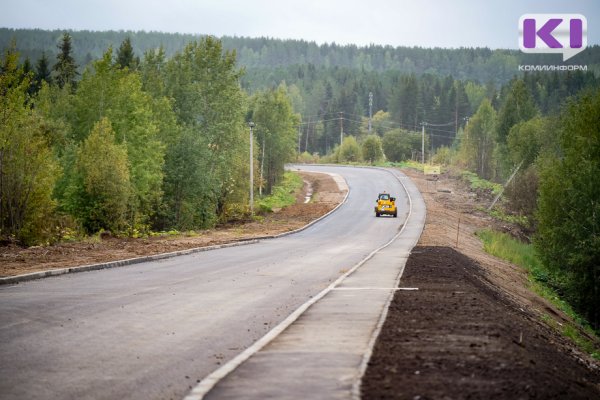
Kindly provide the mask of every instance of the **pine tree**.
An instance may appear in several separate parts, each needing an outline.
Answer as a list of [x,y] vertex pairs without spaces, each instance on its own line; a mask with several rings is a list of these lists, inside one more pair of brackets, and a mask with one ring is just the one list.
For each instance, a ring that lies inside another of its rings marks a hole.
[[22,67],[23,74],[26,75],[33,71],[33,70],[30,59],[27,57],[24,61]]
[[523,80],[519,79],[512,84],[501,108],[498,114],[498,122],[497,129],[498,141],[503,144],[506,143],[510,129],[519,122],[526,121],[532,118],[536,115],[537,111],[531,95]]
[[115,64],[120,68],[124,68],[126,67],[130,69],[136,69],[139,63],[139,59],[135,57],[133,49],[130,38],[128,36],[122,43],[118,49],[117,56]]
[[41,58],[37,61],[36,65],[35,74],[35,80],[39,90],[39,87],[41,87],[41,82],[45,80],[48,84],[52,84],[52,79],[48,59],[45,52],[43,52]]
[[76,64],[72,54],[73,52],[71,40],[72,40],[71,36],[68,33],[64,33],[62,39],[61,44],[58,46],[60,51],[57,57],[57,61],[53,68],[57,83],[61,89],[66,85],[69,85],[75,87],[76,83],[75,79],[78,74]]

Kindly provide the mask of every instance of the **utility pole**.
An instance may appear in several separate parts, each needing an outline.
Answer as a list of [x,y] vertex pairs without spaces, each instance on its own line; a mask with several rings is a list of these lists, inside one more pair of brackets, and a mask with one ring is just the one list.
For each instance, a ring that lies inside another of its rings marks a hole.
[[299,124],[298,126],[298,155],[302,154],[301,153],[301,128]]
[[342,112],[339,112],[340,118],[339,116],[340,124],[340,146],[342,145],[343,139],[343,125]]
[[248,125],[250,129],[250,207],[252,217],[254,214],[254,201],[253,188],[254,184],[253,169],[253,129],[255,125],[251,120],[248,124]]
[[424,158],[425,157],[424,150],[424,146],[425,128],[425,122],[423,122],[421,123],[422,127],[422,155],[421,160],[422,158],[422,164],[424,164],[425,163]]
[[262,196],[262,191],[264,182],[263,178],[264,164],[265,155],[266,141],[266,135],[263,134],[263,138],[262,153],[260,168],[260,175],[259,192],[259,196],[263,197]]
[[306,130],[305,147],[305,152],[307,152],[308,147],[308,143],[310,131],[311,118],[309,116],[309,118]]
[[369,135],[371,134],[372,126],[372,112],[373,96],[372,92],[369,92],[369,114],[368,131]]

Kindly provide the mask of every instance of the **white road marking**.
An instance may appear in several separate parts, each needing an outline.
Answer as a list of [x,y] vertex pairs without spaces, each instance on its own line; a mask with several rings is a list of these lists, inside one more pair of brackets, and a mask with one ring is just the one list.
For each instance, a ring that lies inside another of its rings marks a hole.
[[420,289],[416,288],[398,287],[394,288],[376,287],[337,287],[337,288],[332,289],[337,291],[342,290],[350,290],[348,291],[357,290],[378,290],[407,291],[417,291]]

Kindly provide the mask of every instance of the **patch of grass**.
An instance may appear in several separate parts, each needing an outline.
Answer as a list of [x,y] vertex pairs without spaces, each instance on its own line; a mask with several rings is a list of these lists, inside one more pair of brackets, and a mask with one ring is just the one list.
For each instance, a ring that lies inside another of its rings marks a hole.
[[519,225],[523,227],[528,227],[530,226],[528,218],[524,216],[514,215],[509,214],[496,207],[488,211],[487,208],[482,208],[482,210],[495,219],[501,221],[506,222],[512,224]]
[[156,231],[151,231],[147,234],[151,237],[159,237],[178,236],[182,234],[182,233],[177,230],[173,229],[172,230],[166,231],[161,231],[155,232]]
[[497,183],[492,182],[481,178],[476,174],[472,172],[468,171],[462,171],[461,178],[469,184],[472,190],[489,190],[494,196],[500,193],[502,189],[502,185]]
[[535,252],[533,246],[517,241],[507,234],[487,229],[477,232],[477,236],[483,241],[485,251],[493,255],[520,266],[530,272],[535,271],[541,271],[544,269]]
[[278,208],[282,208],[296,203],[295,193],[303,187],[303,181],[299,174],[289,171],[284,173],[284,177],[280,184],[274,187],[272,191],[272,194],[263,198],[258,202],[259,208],[263,211],[270,212],[274,209]]
[[[559,309],[569,316],[576,323],[589,335],[595,338],[596,334],[583,318],[576,313],[568,303],[563,300],[553,288],[554,276],[547,270],[539,259],[532,245],[520,242],[507,234],[487,229],[477,232],[477,236],[482,240],[486,252],[519,266],[528,272],[528,278],[531,288],[534,292],[548,300]],[[571,339],[581,350],[586,352],[596,359],[600,359],[600,353],[596,347],[594,342],[585,337],[575,325],[570,323],[558,325],[553,319],[546,315],[542,319],[559,330],[565,336]]]
[[407,161],[395,162],[387,161],[374,164],[374,165],[382,167],[408,168],[423,172],[424,168],[423,164],[419,162],[414,161],[410,160],[405,160]]

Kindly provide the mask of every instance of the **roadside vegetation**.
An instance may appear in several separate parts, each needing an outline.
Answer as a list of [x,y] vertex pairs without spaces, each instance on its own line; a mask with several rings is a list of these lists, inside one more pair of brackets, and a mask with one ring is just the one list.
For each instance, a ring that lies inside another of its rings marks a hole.
[[283,208],[292,205],[296,203],[296,193],[303,188],[304,183],[300,175],[290,171],[286,171],[281,182],[273,188],[271,195],[266,196],[258,201],[260,210],[264,212],[271,212],[274,210]]
[[128,38],[115,53],[110,46],[99,59],[91,61],[82,69],[75,63],[71,35],[63,34],[54,66],[44,55],[33,68],[28,62],[20,63],[15,43],[6,49],[0,63],[0,176],[0,238],[5,244],[38,245],[105,232],[115,236],[141,237],[157,232],[184,231],[210,228],[217,224],[249,217],[249,120],[255,122],[253,171],[257,177],[255,191],[267,196],[283,177],[285,162],[293,160],[298,116],[293,110],[287,87],[283,84],[250,95],[241,89],[239,81],[244,72],[237,66],[235,53],[224,50],[220,41],[209,37],[192,42],[168,59],[161,48],[146,52],[141,59],[135,56]]
[[[487,229],[477,232],[477,236],[482,240],[485,252],[519,266],[527,271],[530,288],[535,292],[549,301],[560,310],[570,317],[578,326],[568,322],[560,324],[547,315],[544,316],[544,320],[572,340],[581,349],[600,361],[600,349],[596,348],[590,337],[598,337],[585,318],[575,311],[560,293],[564,283],[560,281],[561,277],[555,274],[543,264],[534,246],[520,241],[508,234]],[[579,327],[586,333],[581,334]]]

